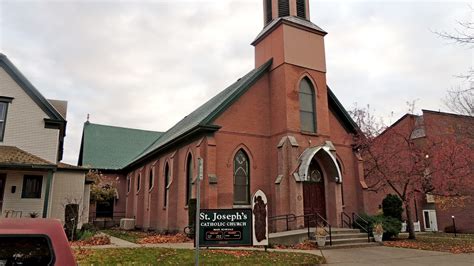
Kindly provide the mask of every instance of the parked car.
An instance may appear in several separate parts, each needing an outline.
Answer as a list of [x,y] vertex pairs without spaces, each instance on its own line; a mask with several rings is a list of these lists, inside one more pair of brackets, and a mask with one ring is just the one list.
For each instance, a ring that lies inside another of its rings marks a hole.
[[0,266],[9,265],[59,265],[63,266],[76,265],[76,263],[64,231],[60,221],[55,219],[0,219]]

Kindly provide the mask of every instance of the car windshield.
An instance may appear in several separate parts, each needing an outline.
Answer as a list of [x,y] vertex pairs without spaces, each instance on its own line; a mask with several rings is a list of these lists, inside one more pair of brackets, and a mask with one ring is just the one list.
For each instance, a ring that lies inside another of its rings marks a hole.
[[0,235],[0,266],[15,265],[52,265],[54,257],[49,239],[45,236],[4,236]]

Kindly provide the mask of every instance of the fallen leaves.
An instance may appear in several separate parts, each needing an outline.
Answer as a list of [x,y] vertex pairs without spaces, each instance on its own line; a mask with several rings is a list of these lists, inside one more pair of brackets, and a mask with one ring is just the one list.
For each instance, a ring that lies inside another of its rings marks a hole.
[[444,240],[434,239],[422,238],[420,239],[412,240],[402,239],[404,240],[387,241],[383,242],[384,246],[417,249],[424,250],[438,251],[449,252],[456,254],[463,253],[474,253],[474,244],[472,241],[454,240]]
[[149,235],[147,236],[138,240],[137,243],[142,244],[148,244],[169,243],[182,243],[192,241],[186,235],[179,233],[178,234],[162,235],[163,234]]
[[224,254],[233,256],[237,258],[244,257],[248,257],[252,255],[253,253],[252,251],[236,250],[209,250],[205,252],[207,253],[214,254]]
[[85,240],[78,241],[72,242],[71,243],[72,246],[91,246],[102,245],[106,245],[110,244],[110,237],[106,235],[102,234],[98,234],[94,236]]

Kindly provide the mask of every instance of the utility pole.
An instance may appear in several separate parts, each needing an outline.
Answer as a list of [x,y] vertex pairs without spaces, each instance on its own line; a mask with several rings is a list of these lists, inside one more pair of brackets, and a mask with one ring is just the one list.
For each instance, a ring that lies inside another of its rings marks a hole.
[[200,183],[203,179],[203,160],[202,158],[198,158],[198,177],[196,180],[196,207],[195,228],[195,248],[196,246],[195,255],[195,265],[198,266],[199,264],[199,239],[200,211]]

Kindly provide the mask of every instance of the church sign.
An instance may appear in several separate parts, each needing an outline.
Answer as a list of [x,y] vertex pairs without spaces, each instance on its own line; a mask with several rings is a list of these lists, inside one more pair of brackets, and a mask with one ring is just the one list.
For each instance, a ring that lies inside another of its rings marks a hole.
[[199,216],[199,246],[248,246],[252,245],[252,209],[201,209]]

